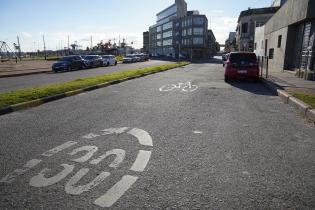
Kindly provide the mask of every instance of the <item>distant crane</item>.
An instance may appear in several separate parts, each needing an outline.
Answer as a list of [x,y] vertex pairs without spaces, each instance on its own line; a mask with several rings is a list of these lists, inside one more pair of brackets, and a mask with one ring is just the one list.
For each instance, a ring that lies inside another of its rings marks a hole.
[[1,61],[10,60],[11,58],[15,58],[15,60],[18,56],[16,54],[9,46],[5,41],[0,41],[0,57]]

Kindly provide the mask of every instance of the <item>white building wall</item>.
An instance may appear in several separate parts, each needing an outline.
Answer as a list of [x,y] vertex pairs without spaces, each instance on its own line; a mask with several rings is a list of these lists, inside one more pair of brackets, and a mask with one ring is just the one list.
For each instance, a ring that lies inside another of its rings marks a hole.
[[255,32],[254,45],[256,45],[256,49],[254,49],[254,54],[255,52],[257,56],[264,56],[264,41],[265,39],[264,34],[265,30],[264,26],[260,26],[262,27],[256,27]]

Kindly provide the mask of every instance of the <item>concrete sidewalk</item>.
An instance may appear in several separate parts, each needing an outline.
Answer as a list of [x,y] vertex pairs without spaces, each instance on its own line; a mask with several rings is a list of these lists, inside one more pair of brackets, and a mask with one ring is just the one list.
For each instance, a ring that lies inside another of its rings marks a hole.
[[315,123],[315,108],[310,105],[298,99],[291,94],[296,93],[301,93],[315,96],[315,81],[304,80],[295,76],[295,72],[285,71],[281,71],[277,72],[269,72],[268,78],[262,78],[263,83],[282,99],[284,103],[288,104],[293,107],[304,117],[309,121]]
[[274,83],[282,89],[290,93],[295,92],[310,94],[311,94],[315,95],[315,81],[310,81],[299,78],[295,76],[295,72],[291,71],[280,71],[278,72],[269,72],[269,75],[267,79],[268,80],[273,83]]
[[54,61],[35,60],[33,61],[18,61],[18,63],[13,62],[15,61],[1,62],[0,65],[0,78],[3,77],[21,76],[24,75],[40,73],[49,72],[51,71],[51,67],[54,62]]

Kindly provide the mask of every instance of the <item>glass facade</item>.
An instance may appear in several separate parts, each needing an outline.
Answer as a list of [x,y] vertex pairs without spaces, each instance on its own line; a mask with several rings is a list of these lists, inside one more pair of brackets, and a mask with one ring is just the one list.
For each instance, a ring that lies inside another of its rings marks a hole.
[[172,36],[173,35],[172,31],[168,31],[163,33],[163,38],[167,38]]
[[171,29],[173,27],[173,23],[171,22],[169,22],[163,25],[163,30]]
[[169,17],[176,16],[177,12],[177,5],[174,5],[164,11],[158,14],[157,17],[157,23],[159,24],[163,23],[164,20],[164,23],[166,18],[167,21],[166,22],[171,18]]
[[195,27],[193,30],[193,34],[196,35],[203,35],[204,31],[204,29],[200,27]]
[[194,37],[193,40],[193,44],[194,44],[198,45],[203,44],[204,38],[202,37]]
[[167,39],[163,40],[163,46],[167,46],[172,45],[172,39]]
[[202,17],[197,17],[193,18],[193,23],[196,25],[203,25],[205,23],[205,19]]

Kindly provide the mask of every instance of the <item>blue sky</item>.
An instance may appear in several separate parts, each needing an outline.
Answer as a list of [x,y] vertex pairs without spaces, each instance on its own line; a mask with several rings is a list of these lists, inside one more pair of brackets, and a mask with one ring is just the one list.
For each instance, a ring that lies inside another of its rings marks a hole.
[[[142,48],[142,32],[148,30],[149,26],[154,24],[156,19],[155,14],[174,3],[175,0],[125,0],[121,1],[109,0],[1,0],[0,13],[1,26],[0,31],[0,40],[4,40],[11,46],[16,40],[16,36],[19,34],[22,50],[32,51],[35,49],[43,50],[42,34],[44,34],[46,42],[47,48],[53,50],[67,46],[67,36],[70,35],[70,43],[76,41],[84,48],[90,45],[90,36],[93,36],[93,45],[102,40],[117,40],[124,37],[128,43],[134,42],[134,47]],[[245,10],[249,7],[253,8],[266,7],[271,6],[272,0],[186,0],[188,6],[188,10],[199,10],[201,14],[205,14],[208,18],[209,22],[209,27],[213,30],[217,39],[221,44],[227,37],[229,31],[235,31],[237,18],[241,10]]]

